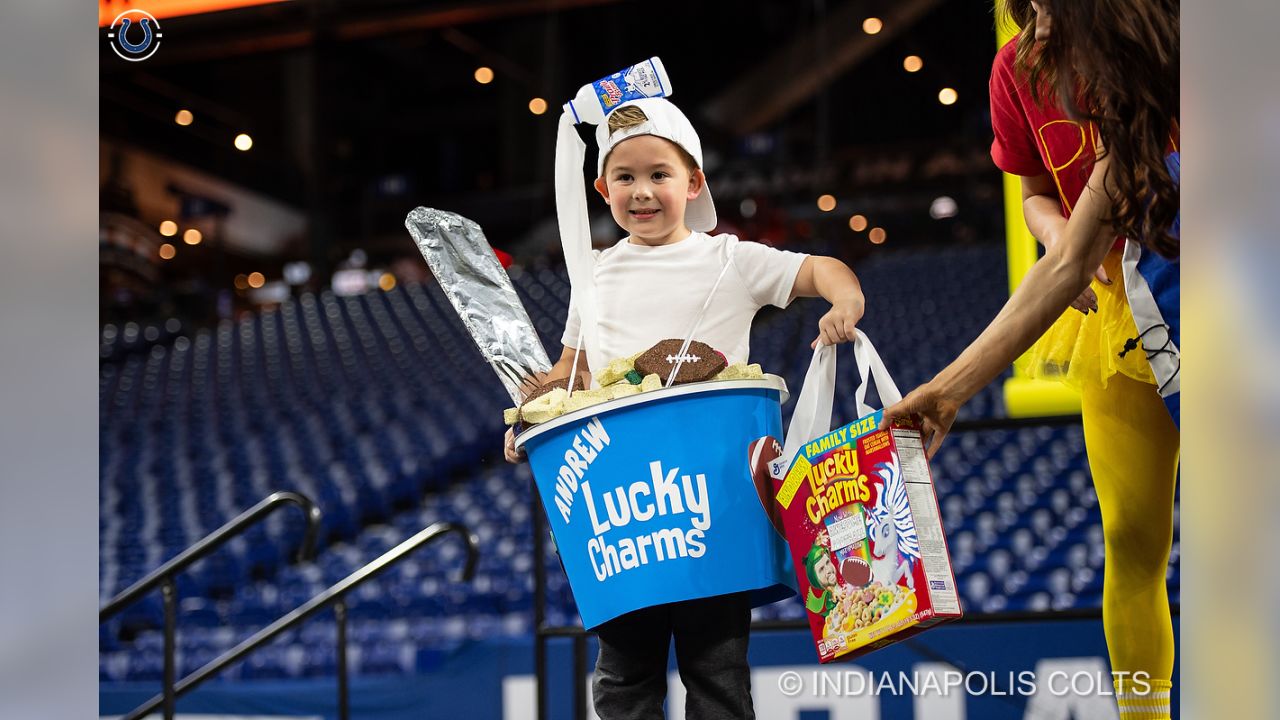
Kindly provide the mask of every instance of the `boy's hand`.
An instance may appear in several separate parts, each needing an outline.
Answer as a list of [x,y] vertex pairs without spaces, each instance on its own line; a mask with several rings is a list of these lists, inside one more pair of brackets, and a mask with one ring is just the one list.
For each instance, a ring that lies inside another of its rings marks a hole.
[[[504,457],[508,463],[518,464],[527,460],[526,454],[521,450],[517,450],[514,443],[514,428],[508,427],[504,437]],[[522,398],[526,398],[544,382],[547,375],[545,372],[536,372],[523,378],[519,386]]]
[[526,398],[534,391],[544,384],[549,373],[545,372],[535,372],[530,375],[525,376],[522,380],[519,386],[522,396]]
[[508,428],[505,435],[504,448],[504,456],[507,462],[514,464],[518,464],[527,461],[526,453],[522,450],[517,450],[514,441],[514,428]]
[[863,316],[865,308],[863,295],[858,291],[841,300],[834,302],[831,309],[819,321],[820,334],[811,344],[811,348],[816,348],[819,341],[829,345],[835,345],[840,343],[853,341],[856,337],[855,332],[856,325]]

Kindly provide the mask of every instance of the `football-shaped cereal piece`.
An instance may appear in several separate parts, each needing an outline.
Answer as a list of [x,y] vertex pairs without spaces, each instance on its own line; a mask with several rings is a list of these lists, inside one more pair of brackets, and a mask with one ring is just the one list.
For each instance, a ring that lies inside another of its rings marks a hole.
[[748,465],[761,503],[769,520],[777,532],[785,538],[785,532],[780,509],[775,499],[775,478],[781,481],[783,472],[781,456],[783,449],[779,441],[771,436],[764,436],[752,442],[748,448]]
[[[710,380],[727,366],[725,358],[706,343],[698,341],[692,341],[687,349],[673,384],[680,384]],[[659,342],[636,358],[634,367],[642,375],[657,374],[664,383],[679,360],[677,356],[684,340],[678,339],[667,339]]]

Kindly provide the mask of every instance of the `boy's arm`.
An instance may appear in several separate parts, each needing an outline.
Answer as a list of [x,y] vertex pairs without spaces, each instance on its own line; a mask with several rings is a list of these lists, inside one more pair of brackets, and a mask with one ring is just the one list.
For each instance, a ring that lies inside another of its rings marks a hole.
[[819,320],[819,336],[810,345],[815,348],[819,341],[832,345],[853,340],[855,327],[865,312],[865,302],[858,279],[854,273],[846,264],[834,258],[822,256],[809,256],[802,263],[793,287],[791,298],[820,296],[832,304],[832,309]]
[[586,353],[565,345],[560,357],[547,373],[539,378],[540,384],[553,380],[566,378],[571,374],[575,354],[578,354],[577,367],[579,375],[583,379],[584,387],[589,388],[592,382],[591,371],[588,365]]

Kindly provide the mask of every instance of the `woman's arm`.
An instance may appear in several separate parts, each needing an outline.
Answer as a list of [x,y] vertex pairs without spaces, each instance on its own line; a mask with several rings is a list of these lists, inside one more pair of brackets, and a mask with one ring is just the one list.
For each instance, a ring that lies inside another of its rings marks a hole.
[[1088,284],[1114,242],[1115,234],[1107,219],[1111,211],[1110,197],[1115,188],[1107,179],[1108,159],[1098,161],[1060,240],[1047,249],[1046,255],[1036,262],[998,315],[972,344],[953,362],[928,383],[918,388],[885,412],[885,422],[919,412],[924,422],[925,443],[931,457],[949,429],[960,406],[995,378],[1042,335],[1069,304]]
[[[1020,178],[1023,198],[1023,213],[1026,224],[1032,235],[1047,249],[1057,245],[1066,228],[1067,220],[1063,215],[1055,183],[1049,174]],[[1091,287],[1087,287],[1069,304],[1072,308],[1084,314],[1098,311],[1096,294]],[[1102,268],[1098,267],[1095,277],[1108,286],[1111,282]]]

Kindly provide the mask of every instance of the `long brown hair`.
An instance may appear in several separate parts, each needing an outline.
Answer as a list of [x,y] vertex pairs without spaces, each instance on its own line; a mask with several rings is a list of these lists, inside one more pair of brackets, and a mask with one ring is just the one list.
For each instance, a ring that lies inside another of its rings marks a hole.
[[997,3],[1012,24],[1022,30],[1015,36],[1016,49],[1014,66],[1016,70],[1027,80],[1032,99],[1037,103],[1053,102],[1056,84],[1056,77],[1053,66],[1048,60],[1041,45],[1035,38],[1035,12],[1030,0],[1005,0]]
[[1142,242],[1166,257],[1177,258],[1180,253],[1179,241],[1169,232],[1180,208],[1179,190],[1165,162],[1168,144],[1178,124],[1180,109],[1179,70],[1180,65],[1179,0],[1064,0],[1050,4],[1052,24],[1048,41],[1034,42],[1034,12],[1028,0],[1007,0],[1007,13],[1023,29],[1018,40],[1019,65],[1027,70],[1033,95],[1046,84],[1055,87],[1058,104],[1071,116],[1098,124],[1105,152],[1113,156],[1111,171],[1118,192],[1111,220],[1121,234]]

